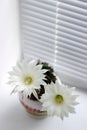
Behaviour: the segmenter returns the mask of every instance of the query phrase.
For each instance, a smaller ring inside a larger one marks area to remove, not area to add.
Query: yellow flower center
[[[58,93],[55,97],[55,102],[58,104],[62,104],[64,100],[63,96],[59,94]]]
[[[32,77],[28,76],[27,75],[24,79],[25,86],[26,85],[30,85],[31,84],[33,80]]]

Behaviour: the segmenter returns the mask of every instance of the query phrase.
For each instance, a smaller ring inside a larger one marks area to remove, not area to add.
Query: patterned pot
[[[19,93],[19,99],[21,103],[27,112],[31,115],[33,116],[31,117],[38,117],[42,118],[47,116],[47,112],[46,111],[42,111],[42,106],[41,102],[32,100],[33,99],[25,98],[22,93]]]

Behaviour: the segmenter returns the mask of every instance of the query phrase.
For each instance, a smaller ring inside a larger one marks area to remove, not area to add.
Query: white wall
[[[20,52],[20,42],[19,25],[18,8],[18,0],[0,0],[0,82],[2,82],[7,78],[5,77],[7,72],[11,67],[12,66],[16,63],[17,59],[19,59],[21,53]]]

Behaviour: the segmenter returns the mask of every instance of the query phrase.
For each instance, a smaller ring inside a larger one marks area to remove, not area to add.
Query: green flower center
[[[30,85],[31,84],[33,80],[31,76],[26,76],[24,79],[25,86],[26,85]]]
[[[55,97],[55,102],[58,104],[62,104],[64,100],[63,96],[59,94],[58,93]]]

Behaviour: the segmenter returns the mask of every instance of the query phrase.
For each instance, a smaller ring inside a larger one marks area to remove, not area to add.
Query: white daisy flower
[[[17,64],[14,68],[13,66],[13,70],[9,72],[10,76],[9,78],[9,82],[7,83],[11,84],[12,87],[13,85],[13,89],[12,93],[19,92],[24,92],[22,93],[26,96],[31,95],[35,89],[39,89],[41,84],[44,84],[43,78],[44,80],[45,76],[44,73],[48,70],[42,69],[42,65],[36,65],[37,63],[37,61],[34,61],[34,60],[30,62],[24,60],[22,61],[17,63]]]
[[[65,117],[63,116],[68,117],[69,113],[75,113],[75,109],[74,106],[79,103],[76,102],[77,95],[73,95],[74,88],[70,88],[62,84],[59,86],[59,84],[52,84],[50,85],[46,85],[45,88],[45,94],[43,94],[40,101],[42,102],[43,110],[46,110],[49,116],[55,116],[55,115],[61,118],[62,119]]]

